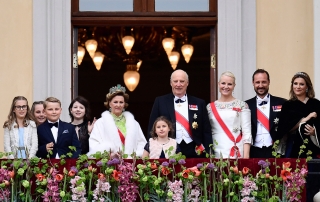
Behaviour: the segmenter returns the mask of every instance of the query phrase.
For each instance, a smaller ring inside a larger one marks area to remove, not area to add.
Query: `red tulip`
[[[36,177],[38,181],[42,181],[45,177],[41,174],[36,174]]]
[[[113,178],[117,181],[119,181],[119,178],[121,174],[122,173],[116,170],[113,170],[113,175],[112,173]]]
[[[61,174],[57,174],[55,177],[56,180],[60,182],[63,178],[64,176]]]

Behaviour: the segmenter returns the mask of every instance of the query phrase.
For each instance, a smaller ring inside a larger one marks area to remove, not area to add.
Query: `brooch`
[[[197,114],[194,114],[193,118],[196,119],[197,119]]]
[[[233,110],[237,112],[237,116],[238,118],[240,111],[241,113],[241,108],[233,107],[232,111]]]
[[[278,124],[279,120],[279,118],[275,118],[274,121],[275,124]]]
[[[198,123],[194,121],[192,124],[192,128],[195,129],[199,128],[198,127]]]

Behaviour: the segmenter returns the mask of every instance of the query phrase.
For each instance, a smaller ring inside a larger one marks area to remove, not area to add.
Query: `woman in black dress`
[[[89,138],[90,134],[93,129],[96,120],[95,117],[91,125],[90,120],[90,111],[89,102],[83,97],[79,96],[73,100],[72,101],[69,106],[69,114],[71,118],[71,122],[75,127],[79,140],[81,144],[81,150],[82,148],[81,154],[85,154],[88,153],[89,149]]]
[[[308,143],[306,146],[305,153],[301,154],[300,157],[306,157],[306,153],[308,150],[312,151],[312,157],[316,157],[320,154],[319,143],[319,136],[320,126],[320,120],[318,116],[320,113],[320,101],[315,98],[315,94],[312,83],[308,74],[304,72],[297,72],[293,77],[291,81],[290,94],[290,99],[282,105],[281,114],[279,121],[278,133],[277,135],[279,140],[286,135],[288,136],[286,152],[285,157],[296,158],[299,156],[300,147],[303,143],[303,139],[308,139]]]

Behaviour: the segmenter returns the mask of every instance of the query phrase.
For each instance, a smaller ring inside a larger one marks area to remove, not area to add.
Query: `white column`
[[[218,0],[218,75],[220,76],[222,72],[229,70],[234,73],[236,78],[236,86],[234,96],[240,99],[245,100],[254,96],[255,94],[252,85],[252,75],[256,68],[256,0]]]
[[[314,15],[314,79],[313,77],[315,93],[317,98],[320,99],[320,81],[319,77],[320,73],[320,2],[319,0],[315,0],[313,1]]]
[[[71,64],[71,60],[72,56],[71,51],[71,0],[52,0],[48,1],[40,0],[33,0],[33,95],[34,101],[43,100],[50,96],[58,98],[62,103],[62,112],[61,119],[68,122],[70,119],[68,115],[68,109],[71,99],[71,73],[72,69]]]

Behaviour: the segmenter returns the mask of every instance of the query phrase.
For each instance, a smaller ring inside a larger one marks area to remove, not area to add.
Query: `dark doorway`
[[[139,71],[140,75],[140,81],[136,89],[132,92],[127,91],[129,95],[129,107],[126,109],[131,112],[139,123],[145,135],[148,133],[147,129],[149,120],[149,116],[155,99],[157,97],[171,92],[170,80],[170,76],[173,70],[164,49],[160,46],[155,51],[157,54],[151,57],[145,57]],[[100,118],[102,112],[106,110],[104,106],[105,99],[110,88],[118,84],[125,86],[123,79],[123,75],[126,70],[126,64],[119,55],[109,56],[105,59],[100,70],[97,70],[87,51],[84,58],[78,69],[78,94],[87,98],[90,102],[92,110],[92,117]],[[177,69],[181,69],[187,72],[189,76],[189,85],[187,91],[188,94],[204,99],[208,104],[210,101],[210,44],[210,29],[213,27],[188,27],[196,33],[191,38],[190,42],[194,47],[194,51],[189,63],[186,63],[181,53],[181,46],[177,44],[177,49],[180,53],[180,58]],[[78,27],[79,30],[85,27]],[[115,49],[110,51],[116,52]]]

